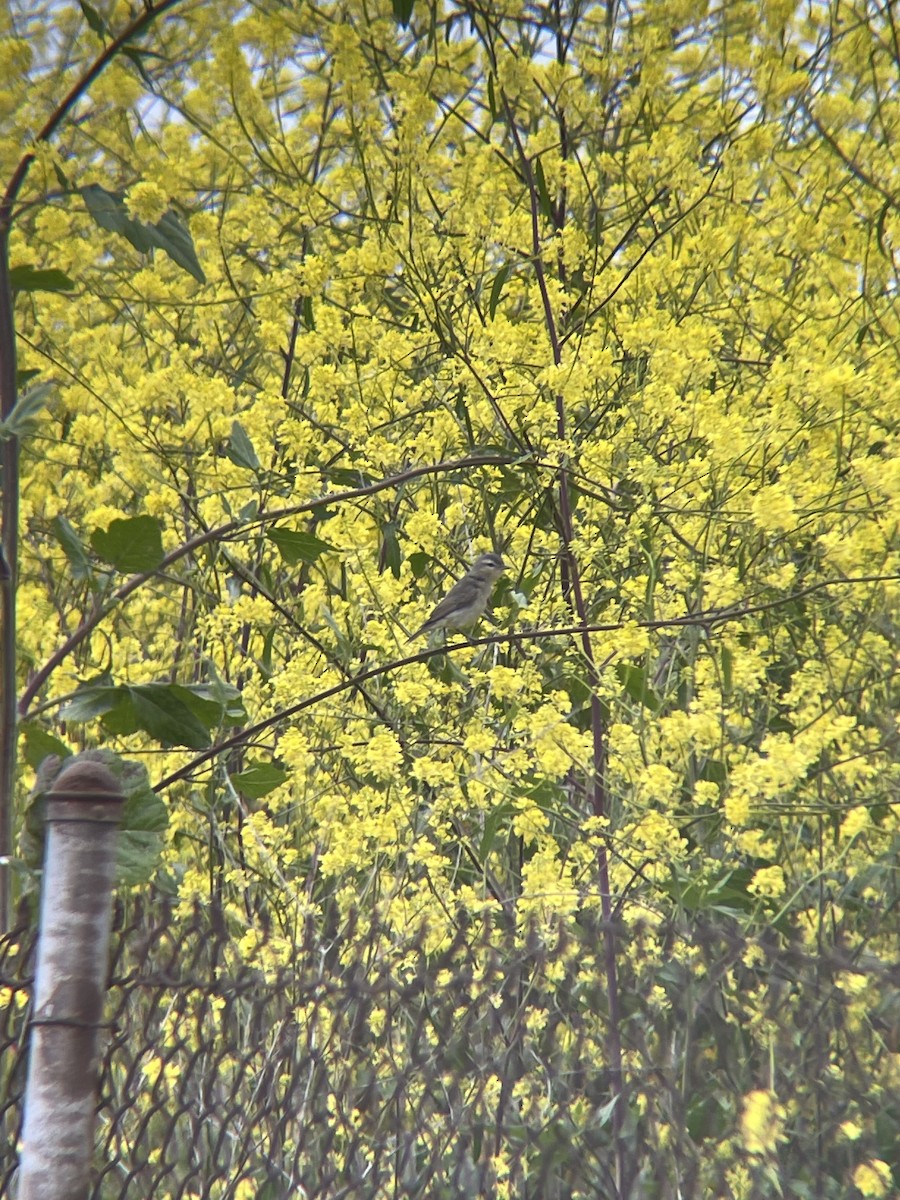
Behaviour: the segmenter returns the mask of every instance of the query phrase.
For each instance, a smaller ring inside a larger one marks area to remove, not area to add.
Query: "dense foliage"
[[[34,150],[17,202],[11,244],[20,383],[34,404],[22,420],[19,608],[20,798],[43,754],[103,744],[145,764],[169,811],[158,877],[185,907],[215,894],[262,968],[286,962],[305,919],[396,931],[399,963],[405,933],[424,925],[434,955],[452,942],[462,916],[549,939],[522,1019],[538,1028],[554,1005],[579,1024],[579,1045],[609,1068],[609,1105],[586,1097],[571,1145],[598,1125],[617,1146],[617,1192],[675,1197],[688,1178],[698,1195],[888,1196],[896,1125],[898,1005],[889,974],[896,955],[898,772],[897,678],[900,357],[897,31],[890,5],[829,3],[446,4],[171,2],[167,4],[25,5],[5,14],[2,161],[6,180],[70,89],[134,19],[145,21]],[[447,584],[486,549],[501,550],[510,568],[472,642],[405,646]],[[547,1091],[525,1063],[516,1100],[526,1121],[541,1109]]]

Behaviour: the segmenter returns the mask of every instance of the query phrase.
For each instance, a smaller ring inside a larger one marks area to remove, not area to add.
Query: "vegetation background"
[[[130,792],[121,887],[167,896],[172,929],[215,904],[240,962],[269,979],[293,964],[310,925],[327,932],[333,963],[424,974],[438,993],[462,945],[472,969],[458,1016],[497,996],[498,1037],[520,1039],[510,1081],[486,1073],[471,1094],[481,1125],[504,1133],[467,1146],[486,1196],[882,1196],[895,1192],[900,1084],[897,931],[900,302],[900,40],[891,3],[656,0],[634,3],[205,0],[9,3],[2,15],[0,273],[3,511],[3,838],[16,854],[6,896],[29,896],[38,862],[35,771],[45,758],[99,746],[121,757]],[[498,548],[511,566],[476,637],[425,648],[404,642],[472,556]],[[404,1002],[394,993],[365,1016],[375,1080],[390,1080],[399,1051],[382,1032]],[[396,1103],[389,1130],[431,1147],[446,1117]],[[566,1154],[548,1174],[545,1132],[563,1113]],[[479,1053],[471,1039],[443,1073],[476,1079]],[[252,1170],[215,1195],[262,1195]],[[265,1041],[265,1024],[228,1035]]]

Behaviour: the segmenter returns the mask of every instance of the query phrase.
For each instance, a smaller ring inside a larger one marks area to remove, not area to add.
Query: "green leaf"
[[[88,209],[95,222],[103,229],[125,236],[140,252],[147,253],[152,248],[153,242],[146,232],[148,227],[128,216],[123,195],[111,192],[99,185],[93,184],[80,189]]]
[[[214,688],[209,685],[187,685],[169,684],[152,686],[167,686],[172,695],[182,702],[196,717],[206,730],[211,730],[223,724],[236,724],[247,718],[240,694],[235,688],[229,688],[230,694],[223,695],[221,699],[213,695]],[[221,684],[223,692],[227,685]]]
[[[231,435],[226,453],[226,457],[236,465],[255,472],[260,470],[261,465],[251,441],[241,424],[235,420],[232,425]]]
[[[32,769],[37,770],[43,760],[50,755],[55,755],[64,760],[72,754],[72,750],[63,742],[36,723],[29,722],[22,725],[22,731],[24,738],[24,758],[26,762]]]
[[[312,534],[275,527],[269,530],[267,536],[276,546],[282,558],[291,566],[301,562],[312,564],[324,553],[334,550],[335,547]]]
[[[344,489],[352,489],[366,487],[374,481],[373,477],[358,469],[342,467],[328,467],[322,473],[324,478]]]
[[[618,663],[615,668],[615,672],[627,693],[634,701],[654,712],[660,708],[660,699],[648,682],[648,673],[646,668],[623,663]]]
[[[236,390],[245,382],[252,368],[259,358],[259,354],[257,350],[252,350],[241,362],[232,374],[231,380],[231,384]]]
[[[61,189],[64,193],[70,193],[73,189],[70,181],[66,176],[58,162],[54,161],[52,165],[54,174]]]
[[[719,1096],[695,1096],[688,1107],[685,1118],[686,1127],[692,1139],[698,1143],[713,1138],[719,1143],[726,1135],[727,1122],[724,1107]]]
[[[751,910],[754,902],[747,889],[754,872],[749,868],[740,868],[724,872],[716,878],[704,877],[693,877],[676,868],[671,879],[662,884],[662,889],[688,911],[714,910],[726,913]]]
[[[397,535],[398,529],[396,522],[387,520],[382,527],[382,560],[385,568],[389,569],[395,578],[399,579],[401,571],[401,556],[399,543]]]
[[[214,717],[208,721],[207,727],[211,728],[222,723],[232,725],[243,723],[247,718],[241,693],[235,686],[219,679],[215,672],[215,665],[208,658],[205,662],[208,671],[213,677],[211,682],[186,685],[180,685],[180,692],[184,694],[185,703],[202,719],[214,709]]]
[[[68,520],[63,516],[58,516],[51,522],[51,527],[69,562],[73,579],[80,581],[91,578],[93,573],[86,550]]]
[[[483,834],[478,849],[478,858],[483,864],[492,852],[498,833],[503,826],[510,825],[516,810],[512,804],[504,803],[492,809],[485,818]]]
[[[533,473],[523,471],[521,467],[494,467],[498,475],[499,483],[497,493],[510,503],[525,496],[531,496],[534,492]],[[476,446],[475,450],[476,454],[503,454],[497,446]]]
[[[533,175],[537,187],[539,208],[547,220],[552,222],[553,218],[552,204],[542,164],[539,158],[535,158],[532,163]]]
[[[159,566],[164,556],[159,522],[151,516],[140,516],[132,518],[114,520],[106,531],[95,530],[90,539],[90,544],[98,556],[124,573],[133,573],[151,571]]]
[[[105,22],[98,12],[85,0],[78,0],[82,12],[91,30],[100,36],[105,37],[109,36],[109,31]]]
[[[152,79],[144,64],[143,59],[151,55],[149,51],[143,50],[132,44],[127,43],[121,46],[121,53],[130,60],[138,71],[145,83],[152,84]],[[161,57],[158,55],[152,55],[152,57]]]
[[[180,218],[174,211],[170,210],[153,226],[149,226],[155,236],[155,244],[172,258],[175,263],[180,266],[202,284],[206,282],[205,275],[198,260],[191,234]]]
[[[168,825],[168,814],[164,801],[152,791],[144,767],[142,785],[128,787],[126,778],[122,780],[126,796],[120,833],[117,857],[117,880],[121,885],[134,886],[148,882],[152,877],[161,853],[163,842],[162,836]]]
[[[502,294],[503,288],[508,278],[512,268],[512,264],[507,263],[500,268],[495,277],[490,292],[488,304],[488,310],[490,318],[494,318],[498,304]]]
[[[420,579],[427,575],[431,561],[431,556],[423,551],[419,551],[409,555],[408,559],[412,573],[416,579]]]
[[[494,78],[490,73],[487,78],[487,93],[488,105],[492,120],[496,120],[498,115],[498,110],[495,91]]]
[[[402,28],[406,28],[410,21],[414,5],[414,0],[392,0],[392,10],[395,19]]]
[[[727,779],[727,769],[725,763],[719,760],[707,760],[704,764],[699,774],[699,778],[705,781],[714,782],[721,785],[725,783]]]
[[[274,790],[291,777],[289,773],[271,763],[252,763],[242,773],[230,775],[231,781],[237,790],[248,799],[260,799]]]
[[[195,692],[192,688],[177,684],[157,685],[150,686],[166,686],[172,696],[183,704],[196,718],[205,730],[212,730],[221,724],[224,712],[222,705]]]
[[[82,683],[71,698],[62,705],[59,711],[60,719],[67,721],[84,722],[106,715],[120,704],[122,699],[119,687],[101,680]]]
[[[132,686],[128,688],[133,705],[135,721],[138,727],[163,744],[185,746],[192,749],[203,749],[210,745],[210,738],[204,725],[179,694],[181,690],[178,685],[154,684]]]
[[[223,724],[238,724],[247,718],[240,695],[231,685],[218,683],[187,686],[160,682],[141,685],[115,685],[105,675],[81,685],[60,710],[60,719],[82,723],[101,717],[104,728],[110,733],[128,735],[142,730],[165,745],[180,745],[201,750],[210,744],[208,730]]]
[[[128,688],[123,686],[115,689],[114,702],[102,716],[101,720],[104,729],[107,733],[120,736],[128,736],[134,734],[142,727],[136,716],[133,701]]]
[[[116,879],[117,883],[124,886],[135,886],[148,882],[152,877],[161,852],[162,840],[159,835],[151,832],[120,828],[117,850]]]
[[[715,908],[720,911],[750,911],[756,903],[755,898],[749,893],[748,889],[755,873],[755,867],[741,867],[725,873],[715,883],[709,894]]]
[[[276,627],[273,625],[266,630],[263,641],[263,647],[258,659],[265,679],[269,679],[274,671],[273,657],[272,655],[276,631]]]
[[[19,438],[26,436],[31,432],[38,414],[46,403],[54,387],[53,383],[45,382],[20,395],[8,417],[4,421],[0,421],[0,440],[4,441],[14,437]]]
[[[82,188],[81,193],[91,215],[100,228],[122,235],[140,252],[147,253],[154,248],[159,248],[201,283],[205,283],[205,276],[200,266],[189,230],[174,211],[167,212],[154,226],[129,217],[123,193],[114,193],[96,184]]]
[[[594,1115],[593,1120],[598,1128],[602,1128],[611,1120],[614,1110],[620,1099],[619,1093],[609,1101],[597,1109]]]
[[[74,290],[75,285],[74,281],[60,269],[40,269],[27,265],[20,265],[10,269],[10,283],[13,290],[29,292],[40,291],[63,292]]]
[[[211,743],[206,728],[178,694],[178,686],[158,683],[143,685],[121,685],[114,689],[114,702],[103,715],[102,724],[109,733],[127,736],[141,730],[166,746],[180,745],[193,749],[204,749]]]
[[[887,1102],[876,1115],[874,1124],[875,1142],[879,1155],[883,1162],[896,1164],[900,1162],[900,1104],[895,1098],[895,1102]],[[893,1174],[896,1181],[896,1167]]]

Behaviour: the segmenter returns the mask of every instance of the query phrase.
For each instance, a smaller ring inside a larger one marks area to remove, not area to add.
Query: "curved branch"
[[[616,632],[631,624],[642,629],[659,629],[697,626],[707,628],[778,608],[829,587],[900,581],[900,575],[852,577],[820,581],[781,598],[758,604],[706,610],[668,619],[567,626],[542,630],[508,631],[430,648],[389,663],[371,667],[266,718],[208,749],[154,785],[154,791],[159,792],[192,774],[195,769],[222,753],[247,741],[320,702],[351,689],[359,689],[367,681],[413,663],[425,661],[434,656],[507,641],[518,643],[579,634]],[[610,656],[600,666],[605,666],[612,660]]]
[[[105,49],[83,76],[78,79],[35,137],[35,142],[48,141],[69,111],[125,45],[145,31],[157,17],[179,4],[183,0],[162,0],[156,5],[146,0],[144,11],[128,25]],[[0,224],[11,219],[11,207],[20,191],[35,156],[30,150],[20,160],[0,202]]]
[[[465,468],[492,465],[509,465],[517,460],[506,456],[483,455],[411,468],[397,475],[360,488],[331,493],[316,499],[263,514],[249,520],[234,520],[209,530],[190,539],[166,555],[155,569],[135,574],[119,587],[105,604],[98,605],[35,674],[23,693],[18,706],[20,719],[26,716],[33,700],[49,676],[113,609],[149,580],[159,577],[174,563],[210,542],[229,539],[237,533],[244,533],[292,516],[315,511],[319,508],[371,495],[395,487],[416,478]]]

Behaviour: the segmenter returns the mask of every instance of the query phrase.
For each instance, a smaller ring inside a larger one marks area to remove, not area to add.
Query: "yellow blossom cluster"
[[[453,941],[459,911],[550,935],[556,921],[581,938],[598,918],[611,953],[587,962],[571,996],[600,1056],[624,1019],[642,1140],[672,1154],[681,1134],[643,1087],[662,1074],[683,1089],[672,1102],[705,1148],[733,1121],[723,1155],[697,1150],[705,1194],[751,1194],[753,1176],[790,1152],[791,1124],[813,1092],[802,1068],[755,1087],[778,1031],[759,953],[741,942],[778,912],[771,934],[822,954],[822,979],[843,954],[891,954],[878,905],[896,881],[890,857],[898,831],[897,637],[900,491],[896,173],[896,41],[885,7],[825,3],[578,5],[422,6],[342,0],[248,7],[232,0],[148,24],[146,57],[116,56],[41,143],[21,156],[107,39],[85,6],[55,6],[53,37],[35,24],[0,27],[0,162],[7,182],[24,163],[9,247],[21,387],[48,387],[20,436],[17,688],[21,700],[22,806],[40,754],[102,745],[146,760],[170,812],[160,864],[180,913],[221,888],[237,922],[277,893],[283,930],[267,942],[241,926],[241,952],[268,973],[287,958],[293,920],[360,911],[396,931],[423,926],[429,953]],[[481,552],[501,552],[507,567],[476,627],[408,645],[407,638]],[[879,1029],[880,964],[860,992],[841,974],[835,1021],[811,1043],[840,1075],[842,1020]],[[690,1105],[687,1080],[740,1009],[747,1040],[717,1078],[732,1090],[715,1113]],[[863,1196],[889,1194],[866,1113],[852,1182]],[[702,939],[716,921],[729,928],[727,960],[713,976]],[[498,1196],[519,1186],[503,1151],[491,1163]],[[693,1053],[692,1020],[711,1035],[687,1067],[663,1056]],[[883,1059],[867,1059],[872,1095],[887,1091]],[[562,954],[544,978],[550,991],[569,988]],[[101,6],[116,29],[133,19],[128,4]],[[630,992],[619,1004],[610,958],[628,972]],[[516,1101],[538,1114],[540,1097],[526,1079]],[[532,1034],[551,1004],[521,1015]],[[791,991],[784,1008],[801,1021],[805,1002]],[[148,1084],[166,1075],[147,1060]]]

